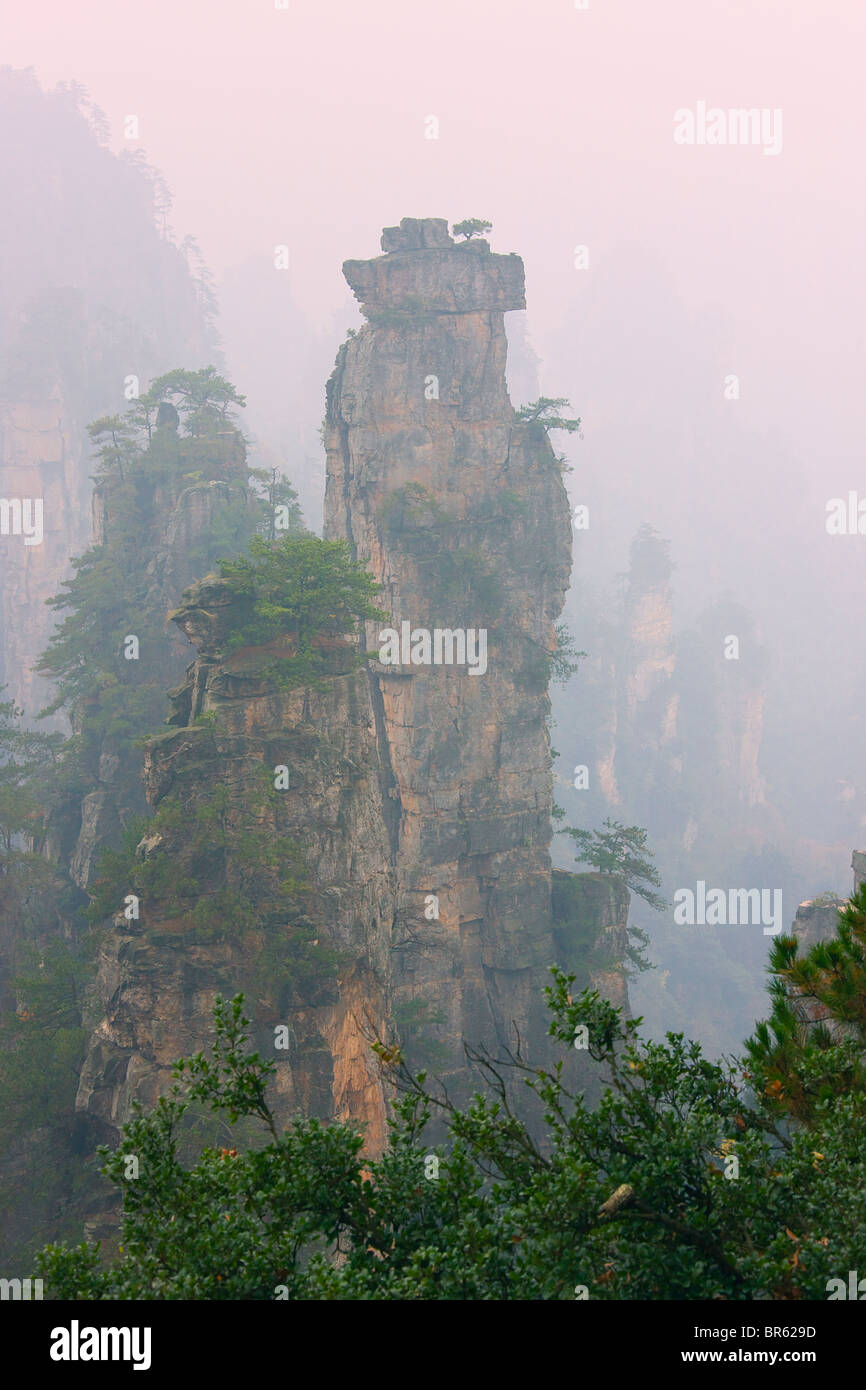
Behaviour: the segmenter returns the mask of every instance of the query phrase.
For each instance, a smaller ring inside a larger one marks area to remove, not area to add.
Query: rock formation
[[[551,1060],[543,989],[550,966],[604,935],[590,981],[627,1004],[615,957],[624,949],[627,899],[600,882],[553,898],[549,852],[552,800],[547,683],[570,564],[569,512],[561,475],[543,426],[519,422],[506,392],[504,312],[523,307],[523,266],[518,256],[496,256],[483,241],[454,245],[443,221],[407,221],[385,233],[383,257],[345,266],[370,322],[341,348],[327,392],[326,539],[342,538],[380,582],[388,622],[367,624],[365,664],[356,665],[349,642],[327,646],[327,672],[318,684],[282,689],[266,675],[268,649],[232,646],[242,600],[225,581],[209,576],[189,589],[173,619],[199,652],[173,696],[168,733],[150,742],[145,769],[146,796],[157,814],[136,852],[145,880],[160,887],[135,921],[118,912],[103,939],[77,1107],[103,1130],[123,1124],[134,1098],[150,1101],[167,1085],[171,1061],[207,1046],[214,996],[244,990],[254,1024],[254,1044],[277,1062],[275,1110],[283,1123],[299,1112],[361,1122],[371,1151],[385,1144],[388,1088],[369,1044],[374,1035],[400,1038],[410,1063],[430,1062],[458,1100],[478,1083],[464,1057],[464,1042],[498,1053],[517,1046],[538,1062]],[[334,970],[303,975],[284,953],[299,936],[335,960]],[[412,649],[395,662],[383,654],[381,632],[408,626]],[[419,664],[425,631],[447,630],[440,664]],[[487,637],[486,662],[462,660],[457,636]],[[276,881],[295,864],[298,878],[285,900]],[[175,572],[167,559],[152,567],[154,575]],[[288,784],[275,791],[277,768],[285,768]],[[289,1044],[274,1050],[280,1028]]]
[[[826,893],[817,899],[805,901],[799,904],[790,932],[798,939],[800,952],[804,954],[816,943],[830,939],[836,935],[839,911],[844,905],[844,900],[831,893]]]
[[[170,791],[179,811],[170,828],[145,837],[137,852],[152,865],[171,864],[171,874],[196,876],[199,931],[180,908],[160,910],[129,923],[120,912],[102,951],[96,992],[103,1010],[93,1035],[79,1090],[78,1106],[111,1126],[126,1120],[132,1098],[151,1101],[164,1088],[171,1062],[206,1046],[215,998],[245,988],[258,1048],[278,1062],[275,1109],[283,1123],[300,1111],[365,1122],[372,1147],[381,1148],[386,1131],[382,1079],[362,1035],[366,1024],[383,1033],[392,904],[388,845],[377,759],[375,724],[367,685],[337,652],[323,692],[304,688],[281,693],[257,673],[262,653],[255,648],[220,656],[233,602],[222,580],[207,580],[193,586],[173,619],[200,650],[183,683],[173,694],[172,729],[148,748],[145,771],[148,799],[157,811]],[[226,890],[254,897],[264,886],[254,880],[242,840],[253,818],[258,832],[278,846],[292,840],[308,878],[302,923],[314,922],[317,936],[341,953],[340,989],[328,979],[307,988],[304,1002],[256,969],[269,940],[261,922],[248,932],[222,929]],[[206,844],[190,833],[203,811],[219,803],[224,835],[211,828]],[[287,767],[289,786],[268,798],[262,794],[278,766]],[[288,1047],[275,1049],[275,1027],[288,1026]]]
[[[0,685],[7,684],[9,697],[32,716],[47,702],[50,687],[32,670],[36,660],[46,646],[55,620],[44,601],[58,590],[68,570],[70,555],[87,548],[90,529],[89,506],[90,483],[83,428],[65,401],[59,386],[46,396],[0,404],[0,493],[5,500],[39,499],[42,503],[42,542],[28,544],[23,535],[0,535]]]
[[[575,975],[573,994],[585,988],[597,990],[629,1018],[631,1014],[626,977],[622,965],[628,946],[628,922],[631,894],[620,878],[598,873],[574,874],[554,869],[552,877],[552,900],[557,958],[562,967]]]
[[[571,535],[566,491],[543,427],[518,423],[506,391],[504,312],[524,308],[523,264],[517,256],[493,255],[484,240],[453,244],[444,221],[406,219],[382,235],[383,256],[368,262],[347,261],[343,269],[369,323],[341,349],[328,389],[325,536],[346,539],[383,586],[382,602],[393,628],[487,630],[489,658],[483,675],[463,665],[371,664],[369,678],[383,764],[388,770],[388,820],[397,894],[393,985],[397,1011],[414,1004],[442,1021],[436,1037],[448,1053],[445,1075],[464,1078],[463,1039],[498,1050],[520,1039],[537,1051],[545,1030],[542,988],[555,953],[552,932],[549,847],[553,787],[548,734],[548,666],[570,570]],[[367,651],[378,653],[383,625],[368,624]]]
[[[20,535],[0,535],[0,680],[31,722],[46,703],[51,688],[33,669],[54,627],[55,615],[44,606],[70,572],[70,559],[89,545],[93,460],[86,427],[91,420],[128,405],[133,390],[145,390],[148,380],[176,366],[212,361],[217,350],[202,287],[180,249],[155,227],[152,170],[108,152],[103,118],[76,83],[43,91],[32,70],[0,69],[0,122],[21,136],[0,147],[0,182],[6,207],[15,211],[0,226],[0,500],[43,500],[44,539],[28,546]]]
[[[815,944],[832,938],[836,935],[839,910],[845,906],[845,900],[834,893],[827,892],[814,899],[800,903],[790,933],[797,937],[801,953],[805,953]],[[853,892],[855,895],[866,880],[866,852],[854,850],[852,854],[851,866],[853,873]]]
[[[144,577],[147,608],[166,620],[164,640],[146,652],[142,666],[148,682],[164,690],[181,678],[188,662],[188,644],[179,632],[167,628],[167,618],[188,586],[202,570],[202,556],[210,557],[210,538],[221,527],[228,534],[230,513],[246,496],[247,470],[242,438],[239,433],[217,441],[228,459],[223,468],[227,480],[201,482],[191,486],[156,484],[141,511],[153,519],[149,528],[141,522],[151,557]],[[55,808],[46,848],[51,858],[67,866],[74,885],[86,892],[101,849],[118,845],[121,830],[134,815],[147,814],[148,807],[141,775],[141,754],[128,748],[128,740],[107,730],[96,737],[90,756],[92,786],[78,804],[67,802]],[[101,544],[111,523],[112,499],[110,488],[97,487],[92,497],[94,544]],[[83,710],[73,711],[73,726],[81,725]],[[99,721],[92,709],[86,711],[92,724]]]

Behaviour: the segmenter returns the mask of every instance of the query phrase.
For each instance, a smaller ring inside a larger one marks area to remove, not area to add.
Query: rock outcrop
[[[157,488],[151,512],[159,521],[154,530],[152,556],[144,576],[147,608],[165,618],[167,630],[159,646],[145,653],[147,680],[164,690],[182,677],[188,661],[189,644],[176,629],[169,629],[168,616],[203,565],[203,556],[209,557],[209,540],[222,527],[227,534],[232,509],[245,504],[246,459],[242,450],[233,453],[232,480],[203,482],[180,489]],[[91,754],[93,785],[77,805],[63,805],[55,815],[48,842],[50,856],[67,864],[72,882],[86,892],[101,850],[118,845],[120,833],[132,816],[146,814],[148,806],[142,781],[140,752],[132,755],[124,736],[105,731]],[[93,500],[94,531],[97,545],[105,534],[111,510],[111,496],[97,488]],[[81,724],[82,710],[73,713],[73,726]],[[86,711],[93,724],[95,710]]]
[[[0,680],[31,722],[50,698],[50,685],[33,671],[57,619],[45,605],[69,575],[71,558],[89,546],[93,457],[87,423],[125,406],[152,378],[181,364],[190,367],[216,359],[217,348],[202,289],[183,254],[155,225],[152,175],[156,172],[109,153],[99,115],[76,83],[44,91],[32,70],[0,69],[0,119],[5,129],[19,133],[0,148],[0,179],[5,207],[15,210],[0,227],[0,499],[43,501],[43,541],[26,546],[21,535],[0,535]]]
[[[244,990],[254,1023],[254,1043],[277,1061],[276,1108],[282,1123],[299,1112],[360,1122],[373,1152],[384,1145],[389,1091],[368,1044],[373,1036],[399,1036],[410,1064],[430,1062],[458,1100],[476,1085],[463,1043],[497,1052],[517,1046],[539,1063],[551,1060],[543,989],[550,965],[567,956],[577,938],[605,937],[592,981],[625,1001],[615,953],[624,949],[627,900],[580,902],[565,892],[554,910],[550,857],[552,794],[548,678],[570,565],[569,510],[560,472],[543,426],[519,421],[506,393],[504,312],[523,307],[523,263],[491,253],[486,243],[453,244],[442,221],[427,219],[386,230],[380,259],[347,263],[347,277],[363,301],[369,322],[341,348],[327,392],[326,539],[341,538],[383,585],[379,605],[410,649],[385,653],[382,622],[366,625],[366,663],[357,665],[351,643],[327,645],[325,677],[317,683],[283,690],[267,675],[269,648],[233,648],[243,597],[211,575],[189,589],[173,620],[199,652],[173,696],[169,731],[149,745],[144,777],[155,820],[137,850],[146,880],[162,892],[130,923],[120,912],[104,938],[78,1106],[101,1125],[117,1129],[134,1099],[151,1100],[167,1085],[171,1061],[207,1046],[214,996]],[[334,970],[300,979],[275,967],[289,933],[333,954]],[[426,634],[446,632],[437,662],[425,664]],[[296,874],[288,912],[274,884]],[[259,862],[244,845],[273,846]],[[273,1050],[278,1028],[285,1028],[289,1046]]]
[[[144,767],[148,799],[157,812],[170,795],[174,819],[143,840],[137,853],[158,873],[161,865],[179,878],[193,875],[197,884],[195,926],[184,911],[163,902],[131,923],[120,913],[102,949],[96,995],[102,1003],[79,1087],[78,1107],[112,1127],[125,1122],[132,1099],[151,1101],[164,1089],[172,1062],[207,1045],[215,996],[245,990],[259,1050],[277,1061],[275,1112],[284,1124],[299,1111],[365,1123],[370,1147],[381,1148],[385,1135],[384,1085],[363,1034],[384,1032],[393,893],[374,719],[367,680],[348,664],[349,649],[337,652],[323,690],[278,691],[260,675],[261,649],[243,649],[229,657],[216,656],[233,604],[222,581],[210,579],[192,588],[173,619],[201,651],[173,696],[172,729],[150,745]],[[276,870],[286,871],[281,846],[295,850],[306,881],[294,911],[274,925],[283,934],[292,921],[315,926],[314,944],[326,944],[340,955],[339,979],[308,980],[302,1004],[289,983],[278,985],[276,968],[260,970],[271,938],[262,920],[248,928],[224,930],[227,892],[260,904],[267,891],[267,866],[257,879],[249,860],[250,829],[278,849]],[[220,806],[219,824],[202,839],[193,833],[213,806]],[[286,767],[288,786],[273,793],[276,767]],[[287,1046],[278,1047],[276,1028],[287,1027]]]
[[[836,935],[839,911],[844,905],[844,900],[831,893],[826,893],[817,899],[805,901],[799,904],[790,932],[798,939],[800,952],[804,954],[813,946],[819,942],[830,939]]]
[[[517,1041],[537,1053],[546,1030],[542,988],[554,957],[550,865],[552,782],[548,733],[548,667],[570,571],[571,533],[566,490],[544,429],[518,422],[506,391],[504,312],[524,307],[523,265],[519,257],[494,255],[485,241],[451,242],[444,221],[407,219],[382,235],[383,256],[368,262],[348,261],[343,269],[370,322],[341,349],[328,389],[325,536],[344,539],[379,580],[393,629],[487,631],[487,670],[472,673],[467,665],[375,661],[384,625],[369,624],[370,685],[383,765],[389,770],[389,826],[397,892],[393,986],[397,1013],[416,1007],[438,1021],[435,1038],[448,1054],[444,1074],[466,1081],[463,1040],[498,1050]]]
[[[6,501],[40,501],[42,509],[42,538],[29,543],[21,533],[0,535],[0,686],[7,685],[7,695],[32,716],[48,701],[50,686],[34,672],[34,664],[46,646],[56,619],[44,602],[57,592],[68,571],[70,555],[85,549],[89,541],[89,472],[83,428],[66,403],[59,385],[46,396],[0,404],[0,493]]]
[[[628,919],[631,895],[622,880],[614,876],[597,873],[574,874],[555,869],[552,876],[552,901],[557,958],[562,967],[575,975],[574,994],[585,988],[595,989],[617,1007],[622,1008],[626,1017],[631,1016],[626,977],[621,965],[628,947]]]
[[[797,938],[802,954],[819,942],[828,940],[836,936],[839,912],[845,905],[845,900],[829,891],[816,898],[800,903],[790,933]],[[866,880],[866,852],[854,850],[852,854],[853,894],[857,893]]]

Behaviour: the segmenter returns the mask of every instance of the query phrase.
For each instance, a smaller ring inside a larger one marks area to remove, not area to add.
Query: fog
[[[324,471],[319,433],[326,380],[343,335],[361,319],[339,269],[344,259],[378,255],[380,230],[404,217],[490,218],[492,250],[524,257],[528,311],[509,315],[511,398],[567,397],[583,428],[565,439],[571,502],[589,507],[589,529],[575,532],[575,567],[566,616],[592,672],[605,614],[613,621],[633,535],[644,522],[670,543],[674,643],[684,652],[698,629],[719,662],[680,666],[694,729],[700,701],[724,681],[725,611],[740,613],[742,678],[763,693],[758,802],[730,776],[723,797],[711,773],[684,812],[710,826],[714,812],[737,845],[706,852],[711,869],[736,875],[752,854],[778,864],[788,923],[801,896],[850,891],[850,851],[866,846],[865,652],[860,638],[866,538],[827,533],[827,502],[866,492],[863,462],[864,184],[862,170],[864,9],[854,0],[697,0],[591,0],[585,9],[565,0],[345,4],[232,0],[138,7],[86,0],[82,9],[48,0],[36,8],[3,3],[3,64],[32,71],[43,89],[77,81],[107,118],[106,143],[115,154],[140,149],[170,188],[174,204],[163,215],[176,243],[194,236],[213,283],[222,366],[248,399],[245,424],[254,442],[254,464],[281,467],[297,487],[308,524],[320,527]],[[709,1021],[701,1004],[717,929],[672,945],[669,926],[637,907],[636,917],[657,940],[654,956],[678,990],[670,1011],[646,976],[633,986],[653,1030],[681,1023],[716,1046],[733,1044],[760,1006],[767,941],[757,928],[737,929],[719,944],[736,998]],[[619,803],[569,790],[570,769],[598,754],[586,731],[604,697],[576,677],[553,700],[568,823],[598,823],[605,813],[647,826],[669,894],[696,876],[677,815],[640,791],[639,748],[623,777]],[[775,143],[676,143],[676,113],[700,106],[780,112]],[[30,265],[5,264],[0,310],[8,319],[22,283],[78,288],[101,267],[80,264],[63,236],[36,248]],[[104,242],[135,272],[134,232],[114,221],[97,183],[80,191]],[[49,142],[25,127],[4,131],[7,168],[39,173]],[[141,373],[204,362],[153,361],[143,352]],[[277,246],[287,247],[288,269],[274,268]],[[12,222],[38,213],[6,204]],[[88,395],[93,413],[118,406]],[[117,397],[132,364],[117,366]],[[701,616],[721,604],[716,629]],[[192,351],[193,331],[171,346]]]

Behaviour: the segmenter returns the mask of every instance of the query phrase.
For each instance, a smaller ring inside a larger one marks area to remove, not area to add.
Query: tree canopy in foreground
[[[174,1090],[148,1114],[136,1113],[115,1152],[102,1150],[106,1175],[124,1191],[121,1252],[105,1266],[96,1246],[48,1246],[38,1258],[49,1298],[102,1299],[568,1300],[573,1299],[826,1299],[833,1280],[866,1266],[866,1085],[866,890],[864,886],[842,912],[837,936],[800,956],[794,940],[780,937],[771,947],[772,1012],[746,1044],[746,1060],[708,1061],[698,1044],[672,1033],[662,1042],[643,1040],[638,1027],[592,991],[572,999],[569,978],[556,969],[549,990],[550,1032],[566,1052],[580,1041],[606,1070],[610,1084],[594,1109],[566,1089],[562,1062],[544,1072],[512,1056],[503,1063],[476,1054],[482,1087],[466,1109],[455,1108],[439,1086],[406,1072],[397,1046],[373,1045],[399,1086],[388,1150],[378,1160],[363,1156],[361,1133],[347,1125],[305,1118],[279,1133],[266,1098],[274,1063],[247,1052],[243,997],[217,1003],[213,1052],[177,1064]],[[229,1121],[262,1126],[259,1147],[212,1147],[187,1164],[180,1157],[185,1112],[195,1105]],[[508,1108],[503,1067],[518,1066],[544,1120],[532,1130]],[[423,1138],[434,1111],[446,1122],[447,1141],[433,1149]]]

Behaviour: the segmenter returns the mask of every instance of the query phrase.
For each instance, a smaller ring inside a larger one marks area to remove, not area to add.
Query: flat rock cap
[[[458,244],[449,236],[447,220],[439,218],[403,218],[399,227],[384,228],[380,242],[385,254],[368,261],[350,260],[343,264],[343,274],[367,315],[391,310],[408,316],[419,312],[448,313],[501,312],[525,308],[523,263],[519,255],[492,255],[488,242],[478,237]]]
[[[453,239],[449,236],[447,219],[429,218],[419,219],[406,217],[401,220],[399,227],[390,227],[383,229],[380,244],[383,252],[442,248],[454,245]]]

